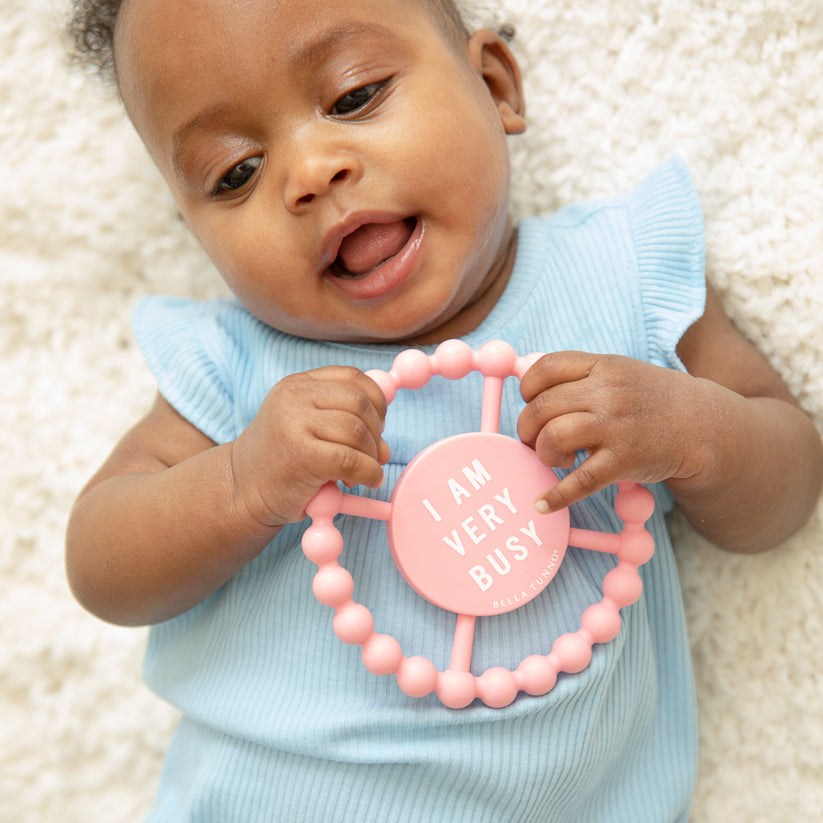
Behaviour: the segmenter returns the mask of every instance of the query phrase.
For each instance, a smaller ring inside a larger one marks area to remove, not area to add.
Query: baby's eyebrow
[[[347,21],[334,26],[303,43],[298,43],[289,55],[289,62],[299,68],[313,64],[325,58],[335,49],[349,41],[356,40],[366,37],[381,37],[387,39],[397,39],[396,33],[379,23],[369,22]]]
[[[232,112],[231,106],[223,103],[218,103],[199,112],[192,118],[180,126],[174,133],[172,139],[172,155],[173,167],[177,176],[181,175],[186,146],[193,133],[200,131],[207,131],[211,128],[220,126]]]

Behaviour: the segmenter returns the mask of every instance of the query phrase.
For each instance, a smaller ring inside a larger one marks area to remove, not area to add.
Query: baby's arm
[[[710,287],[703,317],[687,331],[677,349],[689,373],[685,374],[622,357],[562,352],[542,358],[524,377],[520,388],[527,405],[519,420],[519,434],[547,464],[570,468],[576,450],[588,449],[589,457],[537,503],[548,511],[558,509],[620,479],[646,483],[664,481],[675,495],[687,518],[701,534],[727,550],[746,552],[764,551],[784,541],[808,519],[819,496],[823,477],[823,447],[819,433],[766,360],[735,330]]]
[[[374,381],[355,369],[330,367],[287,377],[272,389],[252,422],[235,441],[218,446],[183,418],[160,396],[148,414],[126,435],[78,497],[67,530],[67,572],[78,601],[101,618],[126,625],[150,624],[171,618],[204,600],[263,550],[284,524],[302,520],[306,504],[326,481],[339,479],[351,485],[379,486],[389,450],[381,436],[386,407],[384,396]]]

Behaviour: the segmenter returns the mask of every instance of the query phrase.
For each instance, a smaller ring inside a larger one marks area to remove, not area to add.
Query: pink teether
[[[532,505],[539,494],[559,481],[522,442],[498,433],[503,383],[508,376],[520,378],[541,355],[518,357],[510,345],[496,340],[475,351],[460,340],[442,342],[433,355],[410,349],[397,356],[390,371],[369,371],[391,404],[398,388],[420,389],[436,374],[456,381],[474,370],[484,375],[480,431],[446,438],[424,449],[403,471],[387,503],[342,492],[335,483],[326,484],[306,508],[312,522],[301,543],[306,557],[319,566],[312,587],[317,600],[335,610],[333,630],[344,643],[362,645],[362,660],[369,671],[381,675],[394,674],[403,693],[419,698],[434,691],[447,707],[462,708],[478,697],[491,708],[508,705],[520,690],[536,696],[552,690],[559,672],[577,673],[589,664],[593,644],[611,641],[621,628],[619,609],[638,600],[643,587],[637,568],[652,557],[655,541],[643,526],[655,507],[650,491],[634,483],[619,483],[614,507],[625,528],[616,534],[570,528],[568,510],[540,515]],[[352,600],[353,580],[338,561],[344,542],[332,519],[338,512],[386,521],[391,555],[404,578],[417,593],[439,607],[458,614],[449,669],[441,672],[425,657],[405,657],[399,643],[391,636],[376,633],[370,611]],[[539,595],[557,573],[568,545],[613,554],[618,562],[603,580],[603,599],[584,610],[579,630],[557,637],[549,654],[528,656],[514,671],[496,666],[476,677],[470,671],[475,619],[511,611]]]

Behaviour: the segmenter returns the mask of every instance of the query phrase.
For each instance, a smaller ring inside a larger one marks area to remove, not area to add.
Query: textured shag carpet
[[[113,95],[66,67],[60,29],[64,10],[58,0],[4,0],[0,38],[0,146],[4,184],[0,204],[0,511],[0,821],[11,823],[125,823],[138,820],[151,801],[161,755],[175,716],[141,685],[139,676],[145,632],[102,625],[74,604],[65,584],[62,557],[63,529],[73,497],[125,428],[146,408],[155,388],[129,336],[129,314],[136,297],[149,291],[209,296],[221,290],[217,276],[191,239]],[[809,0],[512,0],[496,17],[518,23],[517,47],[527,79],[530,132],[513,140],[515,213],[547,212],[567,202],[627,190],[673,152],[686,158],[705,206],[709,271],[736,323],[767,355],[818,424],[823,425],[823,64],[823,3]],[[806,823],[823,820],[823,526],[820,509],[809,525],[783,547],[764,556],[743,559],[716,551],[677,519],[674,526],[699,690],[701,753],[693,822]]]

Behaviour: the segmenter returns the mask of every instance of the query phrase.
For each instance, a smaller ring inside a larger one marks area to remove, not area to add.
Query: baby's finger
[[[541,428],[534,440],[533,447],[538,457],[544,465],[552,467],[569,468],[573,463],[576,452],[586,449],[592,450],[599,445],[600,433],[595,415],[587,412],[575,412],[577,413],[563,414],[550,420]]]
[[[565,384],[540,393],[522,409],[517,422],[517,432],[521,442],[534,447],[542,433],[548,428],[551,433],[556,429],[566,429],[568,422],[561,424],[557,422],[567,417],[572,418],[579,414],[589,414],[588,402],[575,388],[576,384]]]
[[[521,395],[527,404],[542,392],[555,386],[584,379],[588,376],[596,362],[598,355],[576,351],[560,351],[547,354],[538,360],[527,370],[522,379],[520,386]]]
[[[518,419],[517,427],[518,435],[525,444],[534,446],[542,430],[550,423],[563,416],[592,412],[593,395],[586,379],[589,374],[590,356],[574,352],[563,352],[550,356],[550,361],[541,372],[539,362],[527,375],[530,379],[521,386],[521,390],[528,399]],[[552,368],[553,361],[558,368]]]
[[[376,462],[380,462],[382,439],[379,432],[375,433],[374,428],[362,415],[339,409],[331,409],[315,414],[307,423],[312,437],[316,440],[360,452],[369,457]],[[345,479],[341,476],[336,479]]]
[[[330,367],[309,372],[308,376],[315,382],[315,404],[318,409],[329,410],[342,410],[362,420],[370,432],[376,449],[381,440],[386,411],[386,401],[378,385],[359,370],[347,367]]]
[[[535,500],[534,506],[540,513],[548,514],[570,506],[617,481],[617,463],[610,451],[603,449],[589,457],[555,486],[549,489]]]
[[[387,402],[383,393],[378,384],[366,374],[355,367],[337,366],[332,366],[308,372],[308,374],[314,378],[348,383],[358,388],[366,394],[381,420],[385,418],[387,406]]]
[[[378,459],[363,451],[343,443],[326,440],[318,444],[315,465],[315,470],[319,477],[325,481],[329,479],[342,482],[349,487],[361,485],[371,488],[377,488],[383,483],[383,471]]]

